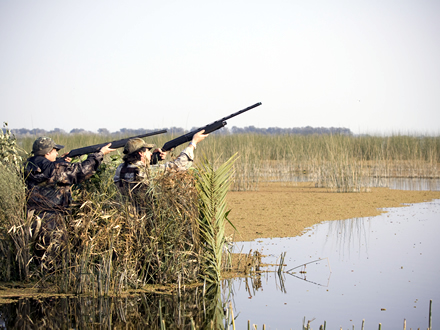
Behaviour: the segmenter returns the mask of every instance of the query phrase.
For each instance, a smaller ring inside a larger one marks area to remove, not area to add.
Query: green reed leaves
[[[29,274],[29,263],[31,256],[28,244],[31,238],[30,228],[31,224],[32,214],[26,215],[26,199],[24,179],[13,163],[6,163],[0,162],[0,261],[0,279],[9,280],[21,280],[26,279]]]
[[[200,215],[199,220],[200,226],[201,240],[203,243],[204,252],[203,254],[204,258],[203,269],[202,273],[206,278],[208,282],[219,282],[222,266],[222,253],[225,246],[225,238],[224,231],[228,213],[226,202],[226,196],[231,184],[232,169],[237,156],[235,155],[215,170],[212,164],[205,159],[198,167],[197,187],[199,194],[200,201],[199,205]]]
[[[21,155],[27,153],[23,149],[18,146],[17,141],[15,137],[8,128],[8,124],[4,123],[3,127],[4,129],[0,131],[0,162],[4,164],[13,164],[18,171],[21,166],[23,160]]]

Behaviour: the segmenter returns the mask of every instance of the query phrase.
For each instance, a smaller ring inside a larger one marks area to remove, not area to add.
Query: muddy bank
[[[410,191],[394,190],[386,188],[372,188],[371,192],[359,193],[333,193],[324,188],[315,188],[313,183],[299,183],[298,185],[277,183],[260,184],[259,190],[250,192],[229,192],[228,197],[228,206],[231,210],[229,218],[239,232],[234,233],[233,228],[227,223],[226,235],[233,235],[234,241],[247,241],[259,238],[282,237],[292,237],[301,234],[306,228],[323,221],[375,216],[385,212],[380,208],[401,207],[408,203],[418,203],[440,198],[440,191]]]

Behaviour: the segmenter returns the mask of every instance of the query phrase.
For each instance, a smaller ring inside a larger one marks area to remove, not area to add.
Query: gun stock
[[[111,143],[111,148],[115,149],[119,148],[124,147],[128,140],[129,140],[133,138],[141,138],[155,135],[162,134],[167,132],[167,130],[158,130],[160,131],[156,131],[149,133],[147,133],[119,140],[88,146],[71,150],[65,157],[71,157],[80,156],[86,154],[97,152],[103,147],[110,143]]]
[[[205,130],[205,134],[208,134],[217,130],[227,125],[226,119],[227,120],[241,114],[254,108],[261,105],[263,103],[259,102],[242,110],[236,112],[230,115],[220,119],[214,122],[203,127],[198,128],[190,132],[180,136],[176,138],[165,143],[162,148],[162,151],[168,151],[184,143],[192,140],[193,135],[202,130]]]

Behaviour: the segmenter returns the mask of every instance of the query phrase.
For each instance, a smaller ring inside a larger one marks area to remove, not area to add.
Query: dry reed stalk
[[[115,191],[102,191],[103,188],[116,190],[114,186],[100,184],[93,188],[96,183],[91,183],[90,192],[76,191],[77,206],[73,207],[71,215],[54,219],[55,227],[51,230],[42,227],[41,242],[36,242],[44,255],[39,259],[38,272],[32,274],[41,276],[43,281],[50,281],[58,286],[58,290],[63,292],[90,293],[105,295],[126,290],[131,287],[137,288],[148,283],[175,284],[178,278],[182,284],[197,281],[199,276],[201,247],[198,217],[198,193],[195,186],[194,176],[189,172],[169,173],[151,179],[144,192],[144,203],[137,208],[127,201],[115,198]],[[9,235],[11,242],[17,242],[13,250],[19,260],[18,266],[24,280],[29,277],[29,272],[23,266],[29,266],[30,256],[26,257],[26,253],[32,253],[29,243],[30,224],[20,223],[20,226],[12,226]],[[2,254],[7,254],[9,250],[7,246],[8,238],[1,241]],[[3,278],[11,273],[11,261],[5,264]],[[53,221],[49,218],[42,221]],[[28,222],[32,220],[31,213]]]

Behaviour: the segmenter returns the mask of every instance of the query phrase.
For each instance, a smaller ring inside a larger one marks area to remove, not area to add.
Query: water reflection
[[[325,237],[325,244],[330,244],[332,249],[337,249],[341,253],[343,258],[345,253],[349,255],[355,251],[359,254],[363,250],[368,253],[369,232],[371,228],[369,218],[356,218],[352,219],[331,221],[327,223],[327,234]]]
[[[273,328],[284,329],[300,327],[303,319],[310,320],[315,319],[311,326],[317,329],[325,320],[329,329],[349,328],[353,326],[360,328],[362,320],[366,319],[366,328],[377,327],[380,322],[387,329],[400,328],[406,318],[408,328],[427,328],[429,300],[433,299],[433,328],[440,328],[440,287],[438,277],[440,270],[438,255],[440,244],[437,234],[440,230],[440,199],[432,202],[415,204],[407,207],[387,209],[388,212],[376,217],[327,222],[314,226],[302,236],[293,238],[260,239],[252,242],[243,242],[236,248],[258,250],[264,255],[263,262],[278,264],[281,253],[287,252],[285,261],[287,270],[303,265],[304,267],[296,268],[295,276],[285,276],[283,280],[283,290],[278,290],[277,265],[271,268],[272,272],[262,278],[262,286],[250,300],[241,287],[242,278],[232,282],[235,305],[240,314],[236,322],[243,325],[248,319],[260,327],[264,324]]]
[[[384,185],[392,189],[403,190],[407,190],[428,191],[428,190],[435,191],[440,191],[440,179],[406,178],[389,178],[387,179],[383,179]]]
[[[131,329],[191,329],[195,327],[199,329],[219,329],[225,327],[225,314],[220,292],[220,286],[211,286],[203,297],[202,290],[198,289],[187,291],[180,296],[145,293],[141,293],[124,298],[58,297],[43,299],[19,299],[13,303],[0,305],[0,327],[8,329],[82,329],[86,328]]]
[[[388,187],[392,189],[401,190],[429,191],[440,191],[440,179],[422,178],[397,178],[393,177],[389,178],[381,177],[365,177],[363,183],[365,187]],[[313,178],[307,175],[294,176],[286,177],[279,180],[275,180],[273,181],[288,182],[314,182]]]

